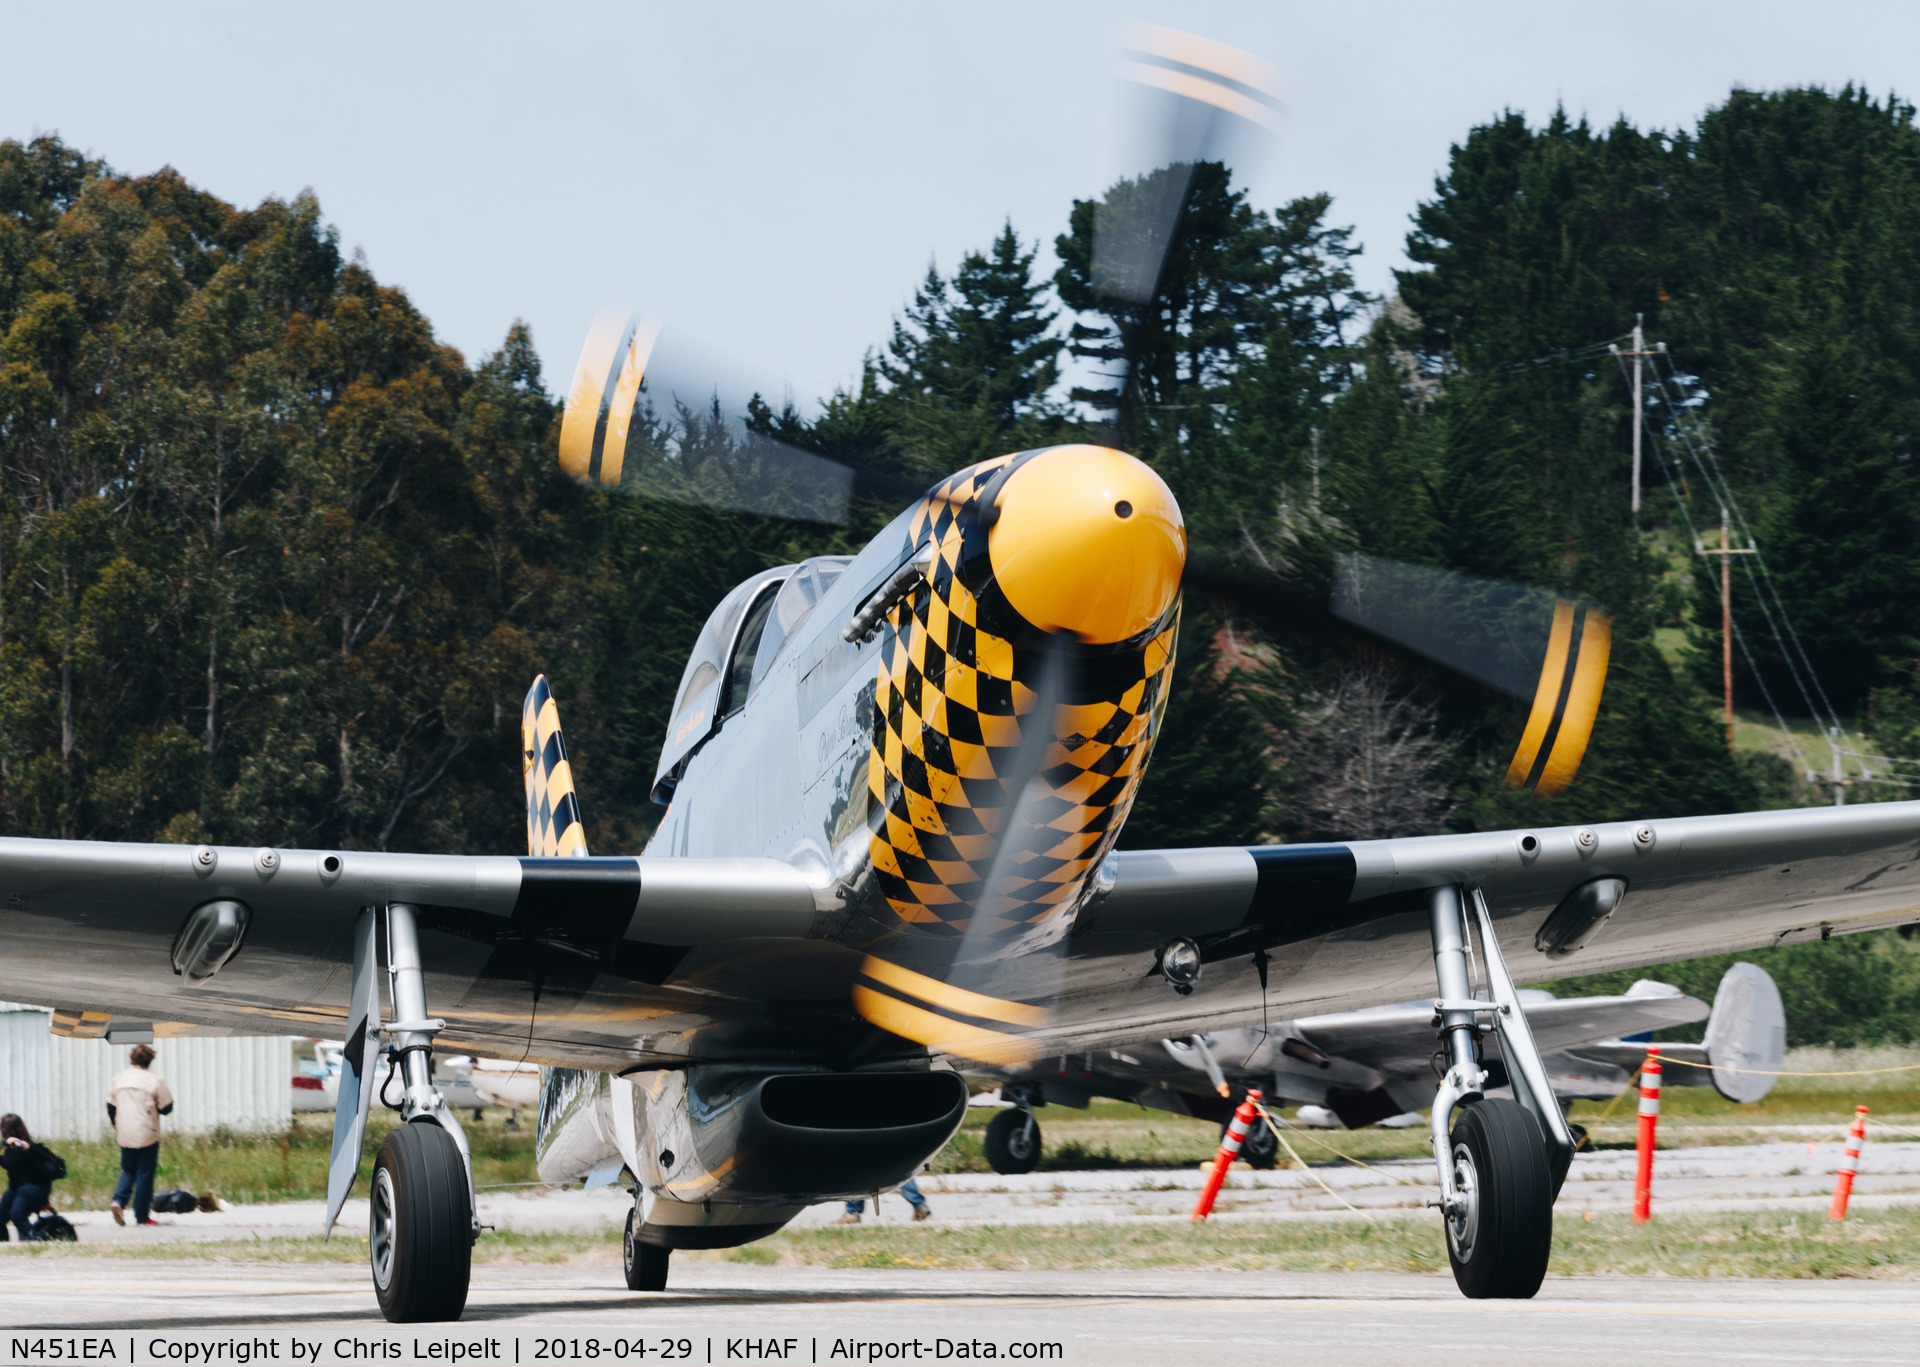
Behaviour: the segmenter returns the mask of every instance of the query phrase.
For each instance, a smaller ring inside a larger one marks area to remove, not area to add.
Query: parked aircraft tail
[[[526,792],[529,854],[535,857],[585,857],[588,853],[574,784],[555,702],[544,674],[535,678],[523,703],[522,728],[523,772]]]
[[[1727,1099],[1737,1102],[1757,1102],[1767,1095],[1783,1062],[1786,1046],[1786,1024],[1781,996],[1771,976],[1756,965],[1742,962],[1731,966],[1720,981],[1706,1029],[1705,1042],[1707,1056],[1713,1067],[1712,1084]]]

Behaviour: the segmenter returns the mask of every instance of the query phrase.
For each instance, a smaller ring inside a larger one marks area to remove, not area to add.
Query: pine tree
[[[944,472],[1038,442],[1056,417],[1048,397],[1057,381],[1060,344],[1051,331],[1057,312],[1046,305],[1046,284],[1033,278],[1036,249],[1024,248],[1009,221],[986,253],[968,252],[949,281],[931,266],[904,317],[895,321],[887,352],[875,368],[889,386],[898,440],[922,470]]]

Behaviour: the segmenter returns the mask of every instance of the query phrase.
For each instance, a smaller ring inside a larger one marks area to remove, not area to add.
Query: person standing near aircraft
[[[120,1149],[121,1173],[109,1208],[116,1224],[124,1225],[127,1200],[131,1197],[137,1226],[151,1226],[159,1224],[149,1216],[160,1138],[160,1117],[172,1113],[174,1101],[165,1081],[150,1071],[156,1051],[143,1043],[131,1050],[130,1065],[113,1079],[108,1089],[107,1110],[110,1121],[114,1124]]]
[[[931,1217],[930,1205],[918,1188],[916,1179],[910,1178],[897,1188],[899,1195],[908,1202],[912,1209],[912,1221],[923,1222]],[[844,1214],[838,1223],[845,1225],[855,1225],[860,1223],[865,1210],[865,1200],[856,1199],[845,1202]],[[878,1203],[876,1194],[876,1208]]]

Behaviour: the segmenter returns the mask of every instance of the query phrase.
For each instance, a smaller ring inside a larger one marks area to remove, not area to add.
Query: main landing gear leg
[[[1038,1086],[1031,1083],[1007,1083],[1002,1086],[1000,1094],[1016,1108],[999,1112],[988,1125],[984,1140],[984,1153],[990,1167],[1000,1174],[1023,1174],[1035,1170],[1042,1152],[1041,1131],[1032,1109],[1043,1102]]]
[[[427,1017],[414,907],[396,902],[387,908],[389,987],[395,1020],[382,1028],[405,1081],[401,1126],[388,1135],[378,1154],[371,1191],[369,1245],[373,1279],[383,1316],[395,1323],[458,1320],[468,1294],[472,1245],[478,1233],[468,1145],[458,1119],[432,1081],[429,1061],[433,1038],[445,1022]]]
[[[1460,1289],[1471,1298],[1530,1298],[1543,1281],[1551,1246],[1553,1203],[1558,1184],[1549,1154],[1549,1139],[1564,1139],[1569,1160],[1572,1147],[1503,961],[1484,902],[1476,888],[1471,894],[1479,923],[1490,1001],[1474,998],[1469,967],[1470,933],[1460,888],[1444,887],[1430,892],[1429,907],[1438,994],[1434,1007],[1447,1067],[1438,1088],[1431,1118],[1431,1138],[1437,1165],[1450,1262]],[[1491,1015],[1518,1101],[1485,1100],[1486,1075],[1478,1057],[1478,1016]],[[1535,1110],[1542,1098],[1553,1120],[1546,1129]],[[1458,1124],[1451,1123],[1455,1107],[1463,1108]]]

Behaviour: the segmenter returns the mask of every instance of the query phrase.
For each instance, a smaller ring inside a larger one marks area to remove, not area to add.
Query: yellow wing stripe
[[[937,1050],[987,1064],[1010,1065],[1031,1062],[1040,1056],[1036,1041],[962,1023],[909,1004],[856,983],[851,994],[856,1009],[863,1018],[885,1030]]]
[[[930,1005],[960,1014],[1020,1026],[1039,1028],[1047,1024],[1050,1017],[1046,1009],[1023,1003],[988,996],[960,988],[869,955],[862,963],[861,973],[879,983],[907,994]]]
[[[1610,658],[1611,618],[1592,608],[1585,615],[1580,648],[1559,730],[1535,791],[1543,795],[1552,796],[1565,790],[1577,772],[1595,722]]]
[[[1556,603],[1544,661],[1531,711],[1520,742],[1505,777],[1508,786],[1519,787],[1526,783],[1557,709],[1571,643],[1574,605],[1565,599]]]

